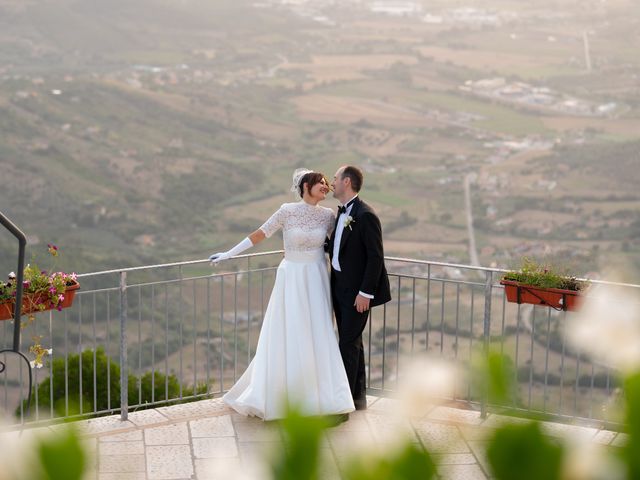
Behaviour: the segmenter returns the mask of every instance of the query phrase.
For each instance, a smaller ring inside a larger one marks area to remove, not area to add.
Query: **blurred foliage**
[[[429,453],[417,444],[408,442],[399,449],[388,452],[386,456],[372,458],[364,457],[351,463],[345,473],[344,478],[351,480],[401,480],[420,479],[427,480],[436,477],[436,466]]]
[[[490,405],[518,405],[519,401],[517,387],[513,381],[516,377],[516,372],[513,362],[509,356],[492,351],[486,355],[479,350],[476,351],[475,360],[472,366],[471,380],[473,385],[473,390],[481,392],[482,398],[486,398]]]
[[[38,453],[41,461],[42,473],[41,480],[79,480],[82,478],[87,465],[87,455],[82,446],[80,436],[70,427],[62,430],[57,436],[42,439],[37,446]]]
[[[563,447],[552,439],[543,435],[539,423],[533,422],[523,425],[506,425],[497,430],[490,441],[487,452],[488,458],[494,477],[499,480],[537,480],[541,479],[552,480],[560,478],[563,456]]]
[[[319,478],[320,454],[320,444],[324,433],[327,428],[340,422],[340,416],[328,417],[305,417],[293,408],[280,423],[284,447],[279,455],[272,463],[273,478],[280,480],[310,480]],[[384,455],[375,456],[369,455],[353,457],[343,473],[342,477],[347,480],[402,480],[416,478],[427,480],[436,476],[436,467],[428,452],[419,445],[408,442],[397,449],[391,449]]]
[[[539,422],[533,421],[525,424],[507,424],[496,430],[491,437],[487,449],[487,455],[492,475],[498,480],[527,480],[541,479],[552,480],[560,478],[564,452],[562,444],[544,435]],[[517,391],[515,383],[515,370],[512,360],[507,356],[490,350],[486,355],[477,355],[472,376],[477,386],[483,393],[489,404],[517,404]]]
[[[640,372],[636,372],[625,379],[624,387],[626,406],[626,427],[628,435],[628,440],[622,451],[623,460],[627,467],[627,474],[629,479],[636,479],[640,478]]]
[[[320,442],[324,431],[330,424],[328,419],[324,417],[312,417],[306,418],[293,408],[281,423],[281,428],[283,443],[280,456],[275,459],[272,465],[273,478],[283,480],[312,480],[319,479]]]
[[[525,423],[507,424],[494,430],[487,442],[488,475],[497,480],[529,480],[592,479],[607,478],[607,473],[586,471],[577,476],[567,475],[571,461],[568,445],[563,439],[550,437],[544,433],[540,422],[532,420]],[[319,417],[304,417],[297,409],[291,409],[286,418],[278,422],[283,444],[271,462],[271,477],[280,480],[316,480],[321,478],[322,466],[321,443],[328,428],[340,424],[341,416]],[[408,438],[373,454],[370,450],[354,454],[341,463],[341,477],[347,480],[390,480],[429,479],[437,477],[437,467],[430,454],[424,447]],[[71,479],[82,478],[87,462],[80,438],[71,428],[59,435],[39,438],[36,449],[39,461],[27,467],[37,472],[32,478],[55,479]],[[640,478],[640,372],[625,378],[626,423],[628,440],[622,447],[607,451],[605,462],[617,457],[626,467],[626,479]],[[474,375],[482,378],[486,396],[493,401],[508,400],[513,394],[514,369],[510,359],[493,351],[476,359]],[[91,365],[92,351],[83,352],[83,363]],[[163,386],[166,379],[157,376],[154,381],[156,386]],[[143,376],[143,384],[151,386],[151,374]],[[106,363],[104,352],[96,352],[96,358]],[[180,386],[171,379],[172,391]],[[145,397],[151,394],[147,387],[142,390]],[[111,377],[117,377],[117,368],[111,371]]]
[[[554,480],[564,478],[567,456],[567,450],[562,441],[545,435],[539,422],[533,421],[523,424],[507,424],[495,430],[488,443],[487,454],[491,477],[500,480]],[[293,408],[284,420],[279,422],[283,445],[271,464],[272,478],[280,480],[315,480],[321,478],[321,443],[326,430],[337,423],[335,417],[305,417]],[[347,480],[400,480],[436,478],[437,468],[428,451],[408,439],[382,453],[372,454],[368,452],[352,456],[346,463],[340,475]],[[87,462],[81,443],[81,439],[72,428],[56,436],[42,437],[35,446],[40,461],[27,467],[36,471],[33,478],[52,479],[77,479],[82,478]],[[614,454],[621,456],[627,468],[627,479],[640,478],[640,373],[626,378],[627,422],[629,437],[628,442]],[[484,372],[489,399],[508,398],[513,371],[501,355],[490,353],[486,358],[486,363],[478,369]]]

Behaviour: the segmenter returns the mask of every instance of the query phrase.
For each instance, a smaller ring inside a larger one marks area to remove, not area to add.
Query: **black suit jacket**
[[[350,214],[353,220],[349,227],[345,227],[342,234],[339,252],[339,261],[342,275],[346,277],[349,291],[344,293],[354,300],[358,290],[375,296],[371,301],[371,306],[381,305],[391,300],[389,281],[384,262],[384,256],[381,225],[379,219],[372,208],[356,196]],[[333,256],[336,228],[329,239],[328,249],[331,260]],[[332,267],[332,279],[334,278]]]

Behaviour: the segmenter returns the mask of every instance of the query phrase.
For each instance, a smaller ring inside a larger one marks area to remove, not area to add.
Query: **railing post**
[[[486,271],[485,287],[484,292],[485,299],[484,306],[483,331],[483,351],[484,359],[488,362],[489,354],[490,335],[491,317],[492,289],[492,271]],[[489,378],[483,380],[485,383],[485,388],[483,389],[481,401],[481,418],[486,418],[487,414],[488,392],[488,385],[487,385]]]
[[[25,249],[27,243],[25,234],[10,220],[0,212],[0,223],[15,236],[19,243],[18,266],[15,282],[16,282],[16,296],[14,312],[14,325],[13,348],[13,352],[19,352],[20,348],[21,318],[21,312],[22,304]]]
[[[127,272],[120,272],[120,368],[121,372],[120,377],[120,394],[121,416],[122,421],[128,420],[128,373],[127,350],[127,340],[126,336],[127,318],[127,284],[126,280]]]

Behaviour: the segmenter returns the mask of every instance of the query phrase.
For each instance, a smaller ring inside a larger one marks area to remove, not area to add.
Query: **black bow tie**
[[[355,201],[353,200],[347,203],[348,204],[342,206],[338,206],[338,215],[343,214],[341,213],[346,213],[347,208]]]

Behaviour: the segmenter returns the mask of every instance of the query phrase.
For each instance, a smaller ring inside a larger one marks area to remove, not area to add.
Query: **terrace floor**
[[[277,424],[237,415],[218,398],[130,413],[127,421],[121,421],[119,415],[76,422],[89,450],[95,453],[88,479],[102,480],[147,479],[240,479],[269,478],[268,456],[280,446]],[[493,414],[482,420],[478,411],[448,406],[434,407],[422,417],[408,419],[398,416],[399,404],[391,398],[369,397],[369,409],[352,413],[348,421],[327,431],[320,447],[323,460],[321,479],[339,479],[341,466],[357,451],[385,451],[400,438],[407,438],[429,450],[437,464],[440,477],[447,479],[490,479],[485,458],[487,438],[494,428],[506,421],[525,421]],[[552,436],[573,436],[591,442],[616,446],[624,442],[624,434],[588,427],[542,422],[546,433]],[[25,430],[29,434],[66,427],[58,425]],[[2,433],[3,442],[19,435],[18,430]]]

